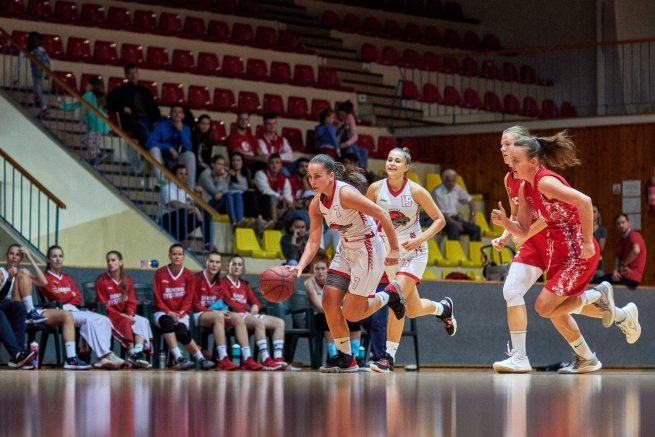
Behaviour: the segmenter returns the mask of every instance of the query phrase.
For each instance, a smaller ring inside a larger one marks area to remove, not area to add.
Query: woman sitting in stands
[[[151,364],[146,358],[144,349],[150,350],[152,335],[149,320],[136,314],[136,299],[132,279],[123,271],[123,258],[120,252],[114,250],[106,253],[107,271],[99,276],[95,281],[96,293],[96,301],[105,304],[108,317],[111,320],[117,334],[115,336],[128,351],[127,361],[134,367],[143,368],[150,368]]]

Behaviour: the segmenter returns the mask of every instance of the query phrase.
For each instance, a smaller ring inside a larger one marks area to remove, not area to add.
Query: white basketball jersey
[[[352,209],[347,209],[342,206],[340,200],[340,192],[342,188],[350,185],[337,179],[331,201],[328,201],[322,193],[319,198],[320,210],[326,222],[330,228],[337,231],[342,239],[348,242],[353,241],[357,241],[372,237],[377,234],[377,228],[375,222],[371,217]]]
[[[419,206],[414,200],[411,194],[410,181],[406,178],[403,186],[399,192],[394,192],[389,185],[388,179],[384,179],[377,196],[376,202],[379,206],[388,211],[399,241],[404,241],[410,238],[413,238],[422,233],[419,221]]]

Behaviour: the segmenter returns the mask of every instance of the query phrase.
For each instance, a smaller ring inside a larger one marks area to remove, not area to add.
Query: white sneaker
[[[575,360],[567,366],[558,370],[558,373],[563,374],[575,374],[588,373],[596,371],[602,369],[602,364],[597,358],[595,353],[593,359],[588,360],[579,355],[575,354]]]
[[[512,350],[505,353],[510,357],[502,361],[494,362],[493,367],[494,371],[501,373],[525,373],[533,371],[528,358],[528,357],[515,349]]]
[[[608,281],[604,281],[595,287],[601,294],[600,299],[593,304],[595,306],[599,309],[602,315],[602,323],[605,328],[609,328],[615,320],[615,306],[613,292],[613,287]]]
[[[626,336],[626,340],[628,344],[634,344],[639,338],[641,334],[641,327],[638,320],[638,308],[634,303],[630,302],[626,306],[622,308],[626,315],[625,321],[616,324]]]
[[[125,361],[118,357],[111,351],[109,354],[94,363],[94,368],[111,369],[117,369],[121,368]]]

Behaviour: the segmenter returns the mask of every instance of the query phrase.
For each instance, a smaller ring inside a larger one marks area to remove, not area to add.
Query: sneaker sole
[[[377,373],[389,373],[392,371],[389,369],[383,369],[373,364],[370,365],[370,370]]]
[[[638,309],[635,304],[631,302],[627,305],[633,305],[634,307],[634,313],[635,311],[634,317],[631,316],[633,322],[636,328],[635,327],[636,334],[636,338],[632,339],[633,340],[629,339],[626,335],[626,340],[629,344],[633,344],[637,342],[641,335],[641,327],[638,320]],[[623,321],[627,323],[627,320]]]
[[[599,360],[596,365],[583,368],[577,370],[573,370],[559,369],[558,372],[560,374],[581,374],[594,372],[599,370],[602,369],[602,364]]]
[[[346,369],[335,367],[325,368],[321,367],[319,370],[320,373],[355,373],[359,371],[359,366],[353,366],[355,367],[350,367]]]
[[[501,365],[494,363],[493,366],[493,370],[498,373],[506,373],[504,374],[514,373],[518,374],[531,372],[533,370],[531,367],[528,369],[518,369]]]
[[[93,367],[89,365],[88,367],[86,366],[77,366],[64,364],[64,369],[69,370],[89,370]]]
[[[603,327],[607,328],[611,327],[615,318],[615,305],[613,292],[613,288],[610,284],[608,287],[604,287],[609,290],[607,294],[608,300],[610,304],[609,306],[613,310],[608,313],[602,313],[602,323]]]
[[[443,299],[450,303],[451,312],[451,316],[450,317],[452,325],[453,332],[449,334],[448,332],[449,336],[453,336],[456,334],[457,330],[457,323],[456,319],[454,315],[454,303],[450,297],[446,297]]]

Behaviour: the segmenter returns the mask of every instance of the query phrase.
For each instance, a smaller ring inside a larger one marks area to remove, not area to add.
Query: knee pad
[[[181,342],[183,345],[187,345],[192,341],[192,337],[191,334],[185,325],[181,323],[179,323],[175,329],[175,332],[177,340]]]
[[[330,286],[336,288],[345,292],[347,292],[349,286],[350,280],[340,275],[334,273],[328,272],[325,284],[325,286]]]
[[[503,295],[507,303],[508,307],[524,305],[525,303],[523,296],[526,294],[529,289],[543,273],[543,271],[536,267],[520,263],[512,263],[503,287]]]
[[[159,317],[158,322],[160,329],[163,333],[170,333],[175,332],[176,328],[176,327],[171,317],[167,315],[166,315]]]

